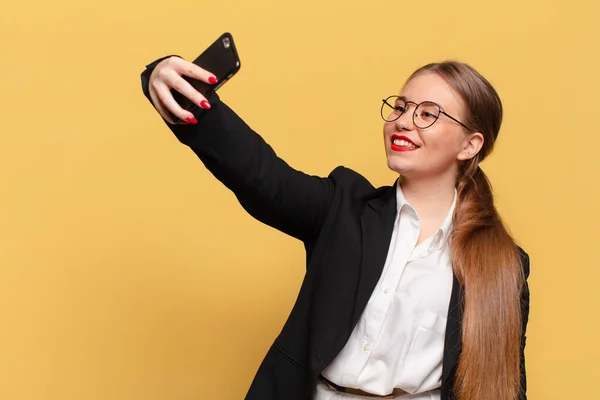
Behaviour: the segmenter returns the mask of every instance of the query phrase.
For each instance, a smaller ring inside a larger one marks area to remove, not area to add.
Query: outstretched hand
[[[211,73],[205,70],[193,63],[176,56],[172,56],[161,61],[154,69],[149,79],[149,92],[152,103],[160,115],[168,122],[172,124],[179,123],[183,121],[194,124],[198,122],[192,113],[182,108],[176,101],[171,93],[171,89],[174,89],[186,97],[195,104],[205,109],[210,109],[210,104],[204,96],[182,77],[183,75],[195,79],[211,84],[217,83],[216,77]],[[180,119],[180,121],[173,121],[173,115]]]

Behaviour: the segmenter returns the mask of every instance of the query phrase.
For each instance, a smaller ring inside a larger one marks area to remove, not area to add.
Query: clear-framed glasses
[[[473,131],[468,127],[457,119],[442,110],[440,106],[436,103],[431,101],[425,101],[417,104],[417,103],[406,100],[403,96],[392,95],[383,100],[383,103],[381,109],[381,117],[387,122],[392,122],[398,119],[404,113],[408,110],[409,103],[415,106],[412,117],[414,126],[420,129],[426,129],[433,125],[439,118],[442,113],[465,128],[469,131]]]

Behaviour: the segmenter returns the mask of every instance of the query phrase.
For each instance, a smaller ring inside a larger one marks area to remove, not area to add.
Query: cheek
[[[384,134],[388,133],[394,129],[394,123],[384,123],[383,128],[383,132]]]
[[[437,156],[445,158],[455,158],[462,147],[462,134],[459,132],[444,130],[446,131],[427,132],[427,137],[423,136],[425,147],[429,153],[435,153]]]
[[[392,123],[385,123],[383,127],[383,134],[384,142],[388,136],[394,131],[394,124]]]

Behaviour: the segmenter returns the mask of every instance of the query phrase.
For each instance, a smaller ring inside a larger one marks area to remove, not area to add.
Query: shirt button
[[[368,343],[364,345],[363,350],[366,352],[370,351],[370,347]]]
[[[388,292],[389,294],[389,288],[386,288],[382,291],[387,294]]]

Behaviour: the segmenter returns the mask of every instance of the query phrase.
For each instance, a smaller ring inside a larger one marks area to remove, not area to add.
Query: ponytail
[[[492,188],[484,172],[479,166],[479,155],[463,166],[457,182],[457,204],[453,217],[453,230],[451,241],[453,268],[463,291],[464,307],[462,330],[463,345],[457,369],[454,391],[458,400],[512,400],[518,398],[520,391],[520,350],[522,329],[520,294],[525,280],[517,246],[505,227],[494,205]]]

